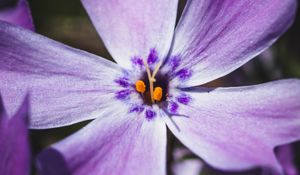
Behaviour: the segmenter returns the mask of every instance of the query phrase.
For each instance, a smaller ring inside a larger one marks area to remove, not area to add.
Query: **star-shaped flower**
[[[228,0],[192,0],[188,1],[174,33],[177,8],[177,0],[109,0],[81,0],[107,48],[117,64],[80,50],[74,49],[23,29],[4,23],[0,23],[0,77],[1,81],[0,89],[11,112],[15,111],[19,96],[28,89],[32,94],[31,103],[32,107],[31,128],[39,129],[60,127],[91,119],[96,119],[79,131],[66,139],[54,145],[40,155],[39,164],[43,172],[59,174],[63,164],[58,164],[56,160],[61,159],[65,161],[65,170],[75,175],[88,174],[112,175],[119,174],[162,175],[166,173],[166,125],[181,142],[213,167],[225,170],[241,170],[259,166],[268,166],[280,174],[282,170],[273,152],[273,147],[300,139],[300,81],[296,79],[282,80],[254,86],[226,88],[204,88],[199,86],[230,73],[260,53],[274,42],[292,23],[297,5],[295,0],[234,1]]]

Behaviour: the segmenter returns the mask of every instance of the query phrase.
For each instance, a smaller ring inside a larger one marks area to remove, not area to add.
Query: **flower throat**
[[[158,63],[154,70],[152,72],[148,65],[146,61],[143,62],[143,63],[146,69],[146,72],[145,72],[140,80],[136,81],[135,86],[136,91],[140,93],[145,103],[146,104],[151,105],[165,100],[167,96],[168,86],[168,77],[160,74],[158,72],[161,65],[161,63]]]

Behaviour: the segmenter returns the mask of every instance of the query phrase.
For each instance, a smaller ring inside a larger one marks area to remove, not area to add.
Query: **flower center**
[[[115,92],[115,98],[126,103],[123,104],[129,105],[128,112],[131,113],[143,113],[145,117],[149,121],[156,117],[156,108],[157,106],[169,113],[178,115],[180,112],[180,107],[183,105],[189,105],[193,99],[188,95],[183,92],[179,93],[171,90],[173,86],[169,82],[172,80],[176,81],[183,82],[189,79],[193,72],[182,64],[182,60],[180,55],[170,55],[163,59],[158,57],[157,51],[153,48],[145,59],[139,56],[133,56],[131,59],[133,69],[129,71],[125,71],[124,74],[118,76],[114,81],[119,87]],[[134,101],[139,94],[141,99]],[[131,74],[133,79],[130,78]]]
[[[152,72],[148,65],[146,61],[143,62],[143,63],[146,69],[146,71],[141,80],[136,81],[135,86],[136,91],[140,93],[145,103],[150,105],[161,101],[166,99],[167,95],[167,92],[168,80],[167,76],[160,75],[158,72],[160,67],[161,67],[161,62],[157,64],[154,70]]]

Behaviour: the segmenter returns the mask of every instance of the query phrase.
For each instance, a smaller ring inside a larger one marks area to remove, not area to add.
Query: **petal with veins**
[[[112,56],[120,65],[129,69],[131,68],[131,60],[135,56],[139,56],[146,59],[151,49],[155,49],[159,51],[158,58],[163,59],[169,51],[174,32],[178,0],[163,0],[165,1],[157,0],[108,0],[82,0],[82,2],[96,28],[103,40],[105,45]]]
[[[27,90],[30,91],[31,96],[30,103],[32,107],[30,122],[31,128],[52,128],[71,124],[85,120],[96,118],[108,107],[116,105],[114,100],[115,92],[123,88],[115,83],[114,78],[123,71],[119,66],[100,57],[64,45],[24,29],[2,22],[0,24],[0,53],[1,57],[0,62],[0,90],[7,105],[7,110],[8,114],[12,114],[17,110],[17,105],[23,99],[20,99]]]
[[[206,83],[223,76],[231,72],[247,62],[275,42],[276,39],[287,30],[292,23],[295,15],[297,4],[297,0],[265,0],[261,1],[245,0],[240,1],[224,0],[189,0],[179,23],[176,29],[173,48],[171,55],[180,55],[182,62],[177,70],[183,70],[190,69],[189,79],[184,79],[184,81],[178,81],[181,79],[175,79],[180,87],[188,87],[200,85]]]
[[[186,105],[179,106],[178,113],[189,117],[174,116],[170,118],[178,125],[178,129],[171,123],[167,120],[168,126],[177,137],[189,148],[208,163],[216,168],[227,170],[241,170],[261,165],[271,167],[275,170],[282,171],[273,150],[275,146],[292,142],[300,138],[300,88],[300,80],[290,79],[253,86],[244,87],[208,89],[202,88],[191,88],[184,92],[192,97],[192,101]]]
[[[84,128],[66,139],[55,144],[51,147],[40,154],[38,160],[42,174],[51,174],[50,172],[57,169],[63,172],[69,172],[74,175],[83,175],[87,174],[108,175],[106,174],[115,175],[123,174],[130,175],[164,175],[166,172],[166,127],[164,122],[159,117],[154,120],[148,121],[142,114],[138,115],[134,113],[125,116],[126,108],[120,106],[124,112],[117,112],[112,110],[109,117],[99,118],[93,121]],[[63,163],[57,164],[49,159],[54,156]]]

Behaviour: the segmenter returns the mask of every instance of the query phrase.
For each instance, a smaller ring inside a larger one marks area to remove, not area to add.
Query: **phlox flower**
[[[0,88],[10,113],[14,112],[20,96],[30,89],[31,95],[32,115],[30,119],[30,127],[34,129],[42,129],[66,126],[86,120],[94,119],[91,123],[69,137],[55,144],[40,154],[38,163],[43,173],[83,175],[87,174],[112,175],[122,174],[131,175],[164,175],[166,171],[166,161],[167,127],[187,147],[212,167],[223,170],[242,170],[260,166],[270,167],[274,172],[283,173],[274,153],[274,147],[300,139],[300,80],[290,79],[243,87],[207,88],[201,85],[228,74],[259,54],[277,40],[279,36],[285,32],[293,22],[297,5],[296,0],[265,0],[261,1],[245,0],[241,1],[223,0],[189,0],[175,29],[178,0],[109,0],[81,0],[109,52],[116,62],[112,62],[95,55],[70,47],[24,29],[4,23],[0,23]]]

